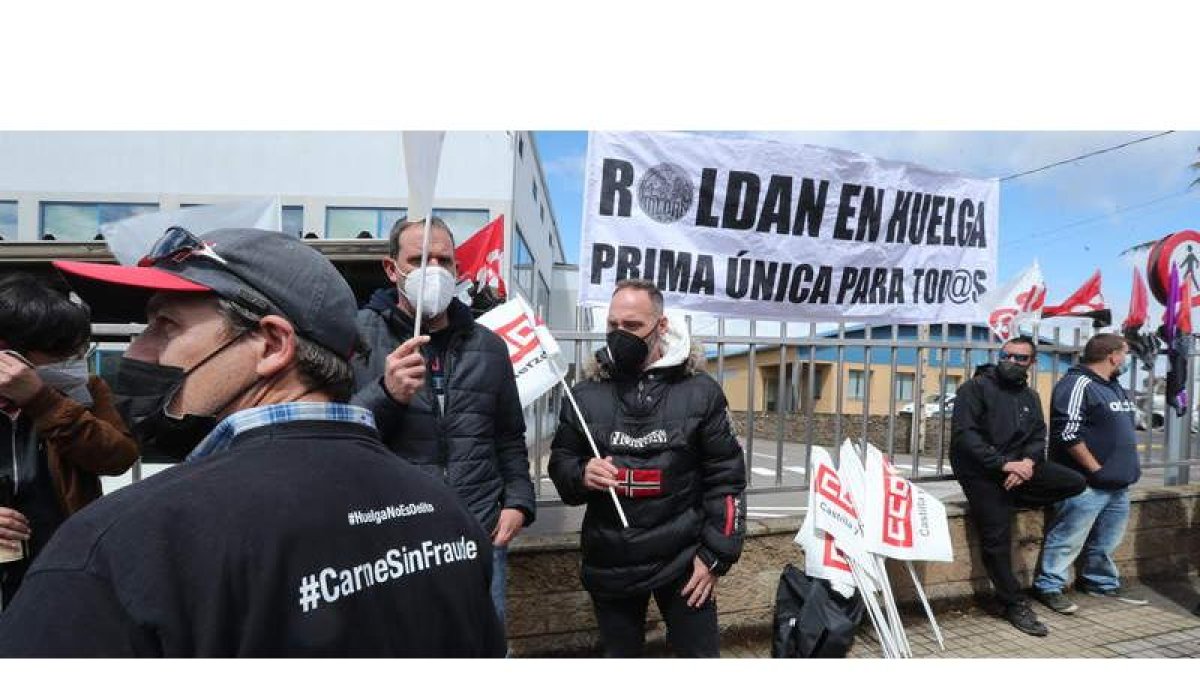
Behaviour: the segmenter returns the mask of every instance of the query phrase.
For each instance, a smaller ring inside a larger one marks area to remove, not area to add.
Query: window
[[[100,225],[159,210],[158,205],[153,203],[95,203],[73,202],[41,202],[40,207],[40,220],[41,238],[45,240],[78,241],[94,240],[100,238]]]
[[[18,235],[17,228],[17,202],[13,201],[0,201],[0,239],[10,241],[16,240]]]
[[[326,208],[326,239],[386,238],[397,221],[406,217],[407,209],[399,208],[340,207],[331,206]]]
[[[436,209],[432,210],[434,216],[442,219],[451,230],[456,244],[460,244],[488,224],[489,220],[489,211],[482,209]]]
[[[296,238],[300,238],[303,232],[303,219],[304,211],[303,206],[283,206],[281,216],[282,232]]]
[[[536,299],[534,305],[536,315],[544,321],[549,321],[549,313],[550,295],[549,286],[540,271],[537,275],[538,284],[536,290]]]
[[[865,373],[861,370],[849,370],[848,387],[848,398],[852,400],[863,400],[865,396]]]
[[[543,205],[539,205],[540,220],[544,223],[545,221],[545,210]]]
[[[519,228],[519,223],[515,230],[516,236],[516,243],[513,260],[514,277],[518,285],[522,290],[527,298],[532,296],[535,261],[529,248]]]
[[[961,383],[962,378],[961,375],[956,375],[947,374],[943,386],[943,394],[947,393],[952,394],[956,392]]]
[[[524,146],[523,137],[518,131],[518,151],[519,157],[523,159],[523,154]]]
[[[538,187],[536,181],[531,183],[532,189],[532,196],[536,204],[538,197]]]
[[[897,373],[895,376],[895,390],[894,394],[897,401],[913,401],[914,397],[915,375],[911,373]]]

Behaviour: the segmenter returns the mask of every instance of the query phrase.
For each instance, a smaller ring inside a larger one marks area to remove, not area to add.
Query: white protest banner
[[[732,317],[805,321],[837,320],[910,323],[971,322],[985,318],[979,298],[995,286],[1000,194],[998,179],[978,179],[829,148],[676,133],[596,132],[589,139],[580,261],[580,303],[607,304],[618,279],[639,278],[653,280],[673,307]]]
[[[102,224],[100,230],[110,251],[121,265],[135,266],[168,228],[174,226],[181,227],[198,236],[211,230],[236,227],[259,229],[278,232],[283,228],[279,197],[259,199],[156,211]]]
[[[943,504],[923,489],[904,478],[874,446],[868,445],[865,471],[868,488],[863,501],[865,535],[867,548],[874,553],[899,560],[953,561],[953,554],[945,508]]]
[[[561,350],[548,329],[538,324],[528,303],[517,293],[510,300],[479,317],[476,322],[493,331],[506,342],[516,378],[522,407],[526,407],[562,380],[567,369],[561,362]]]

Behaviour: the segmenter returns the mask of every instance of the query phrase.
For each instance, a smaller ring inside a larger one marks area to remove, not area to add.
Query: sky
[[[1121,251],[1183,229],[1200,229],[1200,185],[1188,188],[1200,175],[1191,165],[1200,161],[1200,131],[1176,131],[1167,135],[1001,182],[998,269],[1002,284],[1037,259],[1048,287],[1047,304],[1058,302],[1077,289],[1097,269],[1101,269],[1103,292],[1118,325],[1126,316],[1131,291],[1133,261]],[[737,131],[720,134],[831,147],[982,178],[1005,177],[1165,131],[1153,129],[1121,131],[1022,132],[878,131],[761,132]],[[535,135],[568,262],[578,262],[587,132],[579,131],[538,131]],[[1151,320],[1158,322],[1162,309],[1151,297]]]

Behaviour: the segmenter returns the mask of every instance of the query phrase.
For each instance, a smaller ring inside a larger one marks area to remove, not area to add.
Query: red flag
[[[460,281],[466,280],[478,283],[480,287],[491,285],[497,287],[501,297],[506,297],[506,288],[501,275],[501,266],[504,248],[504,216],[500,215],[486,226],[458,246],[456,250],[456,256]]]
[[[1145,323],[1148,317],[1148,292],[1139,270],[1135,267],[1133,271],[1133,284],[1128,316],[1122,324],[1122,332],[1138,332]]]
[[[1101,291],[1101,274],[1098,269],[1080,288],[1059,305],[1048,305],[1043,308],[1042,318],[1049,318],[1061,316],[1092,318],[1094,327],[1101,327],[1111,325],[1111,311],[1106,304]]]

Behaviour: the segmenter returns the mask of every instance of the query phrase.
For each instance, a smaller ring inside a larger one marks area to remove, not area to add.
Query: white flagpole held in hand
[[[422,251],[419,282],[419,293],[417,303],[415,309],[414,337],[419,336],[422,322],[423,312],[424,290],[426,278],[425,271],[427,264],[431,232],[431,225],[432,215],[428,214],[424,220]]]
[[[562,384],[567,397],[573,408],[582,429],[596,458],[603,459],[600,453],[578,405],[569,387],[563,379]],[[614,489],[610,486],[608,490],[623,526],[627,528],[630,527],[628,521]]]
[[[918,595],[921,601],[941,650],[945,652],[945,648],[940,628],[932,611],[923,588],[915,572],[912,561],[906,561],[906,565],[908,569]]]

